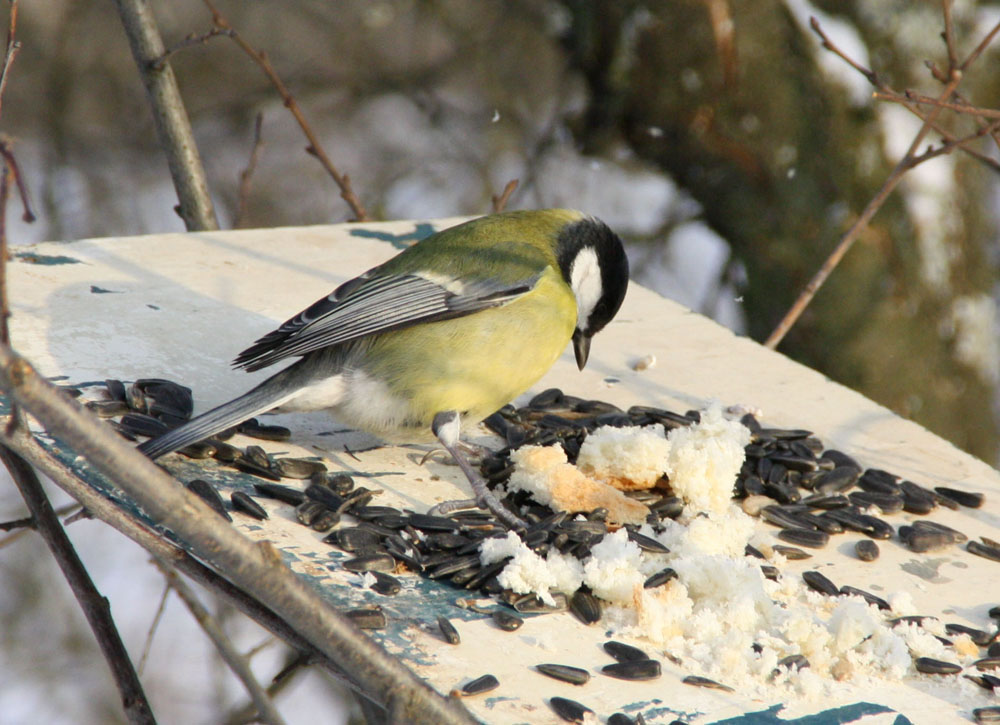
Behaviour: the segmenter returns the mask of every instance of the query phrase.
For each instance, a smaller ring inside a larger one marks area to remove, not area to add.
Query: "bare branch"
[[[268,58],[266,53],[255,49],[230,25],[228,21],[214,5],[211,0],[203,0],[213,16],[214,27],[227,31],[227,35],[249,56],[256,62],[278,92],[286,106],[295,118],[309,143],[305,150],[317,158],[328,173],[333,179],[341,191],[341,198],[349,205],[355,216],[354,221],[368,221],[370,217],[352,187],[349,176],[341,173],[336,169],[323,148],[294,97],[278,75]]]
[[[994,38],[1000,30],[1000,22],[999,20],[984,37],[980,43],[976,47],[962,63],[958,66],[958,70],[964,72],[971,66],[992,42]]]
[[[943,36],[945,41],[948,59],[949,71],[953,71],[959,67],[954,37],[954,32],[951,8],[953,0],[942,0],[942,10],[944,21],[944,31]]]
[[[961,102],[957,103],[939,98],[929,97],[909,91],[902,95],[894,92],[877,91],[872,95],[876,98],[901,103],[905,101],[910,101],[916,103],[954,111],[960,114],[977,116],[983,118],[1000,119],[1000,110],[972,106]]]
[[[494,213],[498,213],[503,211],[511,196],[517,188],[519,183],[519,179],[511,179],[505,186],[501,194],[492,196],[492,208]]]
[[[167,562],[155,558],[155,563],[165,576],[170,586],[178,595],[185,604],[196,621],[212,641],[220,655],[247,690],[257,710],[255,719],[271,725],[281,725],[285,722],[268,695],[256,679],[247,660],[235,647],[220,625],[201,603],[193,592]]]
[[[232,32],[221,28],[213,28],[206,33],[200,35],[195,33],[189,34],[185,39],[171,47],[166,49],[162,55],[151,63],[151,67],[156,70],[160,70],[164,67],[170,56],[183,49],[196,45],[201,45],[216,37],[231,37]]]
[[[142,653],[140,657],[137,669],[141,676],[144,672],[146,663],[150,654],[153,640],[156,632],[162,619],[168,597],[171,590],[169,583],[167,583],[162,594],[148,631]]]
[[[117,684],[125,713],[130,723],[155,723],[155,718],[110,613],[109,603],[96,588],[59,522],[33,468],[21,457],[5,446],[0,446],[0,457],[7,468],[32,514],[38,530],[60,567],[92,629]]]
[[[472,723],[471,718],[461,704],[442,697],[343,617],[312,587],[292,573],[273,546],[266,542],[253,543],[221,519],[204,503],[105,426],[98,424],[77,402],[67,399],[7,346],[0,346],[0,386],[40,423],[135,501],[154,521],[172,531],[198,557],[224,573],[239,588],[256,594],[262,603],[359,684],[361,690],[391,708],[398,707],[403,720],[448,723]]]
[[[9,69],[21,46],[20,42],[15,39],[16,32],[18,9],[18,0],[10,0],[10,8],[8,28],[8,32],[4,56],[0,70],[0,104],[2,104],[2,98],[7,82]]]
[[[250,189],[252,176],[256,169],[263,144],[262,137],[262,128],[263,114],[259,111],[255,117],[253,145],[247,166],[239,175],[239,187],[237,209],[233,224],[233,228],[242,228],[247,214]]]
[[[188,231],[215,230],[219,228],[203,167],[186,110],[171,65],[163,59],[165,52],[164,45],[151,10],[146,0],[114,0],[130,44],[132,54],[149,97],[160,142],[165,152],[179,202],[178,212]]]
[[[946,142],[940,149],[930,150],[918,158],[917,152],[927,135],[932,129],[942,110],[941,105],[934,105],[926,116],[919,130],[912,140],[909,147],[879,190],[866,206],[858,218],[841,238],[837,245],[812,278],[764,343],[770,349],[776,348],[857,238],[910,168],[929,159],[960,147],[971,139],[956,139]],[[962,80],[962,73],[954,69],[937,100],[944,101],[950,97]],[[822,31],[818,22],[813,18],[810,25],[823,38],[825,47],[846,58],[829,40]],[[870,70],[860,70],[871,78],[875,77]],[[851,62],[852,66],[862,69],[861,65]],[[977,135],[983,135],[981,128]]]

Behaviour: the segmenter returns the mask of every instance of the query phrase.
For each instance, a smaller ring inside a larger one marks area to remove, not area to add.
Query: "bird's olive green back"
[[[383,273],[402,274],[430,269],[439,275],[448,275],[458,279],[479,279],[486,273],[508,284],[536,277],[546,265],[558,270],[555,239],[566,225],[584,218],[581,212],[559,209],[536,211],[513,211],[481,218],[446,229],[426,238],[377,268]]]

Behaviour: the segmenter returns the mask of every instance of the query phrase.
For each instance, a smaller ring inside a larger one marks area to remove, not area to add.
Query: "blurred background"
[[[218,8],[249,42],[267,53],[341,173],[347,173],[373,220],[484,214],[509,179],[521,181],[507,208],[574,207],[601,217],[628,240],[635,279],[757,341],[765,338],[904,153],[921,122],[901,107],[873,100],[867,80],[820,47],[808,24],[812,15],[843,50],[895,88],[940,93],[924,62],[946,63],[939,2],[890,0],[364,0],[217,1]],[[981,162],[957,152],[910,171],[778,349],[937,433],[991,464],[997,464],[998,343],[997,272],[1000,176]],[[114,4],[21,0],[18,37],[22,43],[4,95],[2,130],[12,137],[39,219],[27,226],[11,206],[10,244],[183,230],[169,173]],[[172,55],[222,226],[265,227],[346,222],[352,215],[324,170],[304,150],[306,140],[262,71],[222,36]],[[0,711],[5,722],[116,722],[122,719],[113,685],[82,617],[36,535],[4,543],[0,552]],[[143,676],[152,704],[163,722],[234,722],[245,697],[172,595]],[[80,522],[69,527],[138,660],[165,584],[141,550],[97,522]],[[334,684],[308,672],[277,703],[291,722],[340,722],[351,716]],[[199,0],[150,1],[168,47],[211,29],[211,14]],[[1000,2],[954,2],[955,34],[963,57],[1000,18]],[[962,93],[976,105],[1000,108],[999,41],[967,72]],[[288,655],[255,626],[215,606],[242,647],[265,644],[252,662],[266,682]],[[262,144],[244,215],[237,218],[239,176],[250,158],[256,113],[263,113]],[[0,519],[26,515],[15,491],[0,489]],[[996,160],[1000,154],[988,138],[978,148]],[[967,119],[954,132],[962,136],[973,128]]]

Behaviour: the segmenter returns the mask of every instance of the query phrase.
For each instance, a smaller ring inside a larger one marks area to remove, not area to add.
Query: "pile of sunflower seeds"
[[[498,629],[514,632],[523,622],[519,614],[569,611],[586,626],[601,620],[602,602],[584,587],[569,597],[556,593],[554,606],[545,604],[534,594],[517,594],[502,587],[497,578],[510,559],[483,566],[478,553],[483,539],[506,535],[508,529],[490,513],[471,509],[440,517],[371,503],[380,491],[358,486],[350,475],[330,472],[321,461],[298,458],[274,458],[253,444],[242,450],[226,442],[235,432],[271,441],[288,440],[290,430],[252,420],[177,452],[194,459],[209,458],[262,479],[253,484],[257,494],[294,506],[298,522],[326,535],[323,541],[352,555],[343,564],[344,570],[371,576],[371,590],[388,597],[400,592],[402,584],[393,574],[403,568],[462,590],[496,597],[502,605],[485,609],[462,597],[456,604],[490,615]],[[901,511],[928,516],[939,507],[982,507],[984,495],[947,487],[927,488],[883,470],[863,467],[847,453],[828,448],[809,430],[766,428],[748,413],[740,420],[752,434],[733,494],[747,512],[778,528],[775,551],[792,560],[811,557],[805,549],[825,548],[831,537],[850,530],[867,536],[853,547],[856,558],[869,563],[879,558],[877,541],[896,537],[913,552],[928,552],[964,543],[968,552],[1000,563],[1000,543],[982,536],[979,542],[952,528],[926,519],[896,527],[885,518]],[[552,388],[537,395],[525,407],[506,406],[483,422],[507,444],[482,460],[481,471],[493,487],[507,481],[513,469],[509,453],[524,445],[560,445],[573,463],[586,436],[598,427],[661,424],[667,431],[700,422],[699,411],[680,413],[642,405],[623,410],[606,402],[577,398]],[[109,400],[87,402],[87,406],[128,438],[158,435],[188,420],[194,408],[190,389],[164,379],[142,379],[128,386],[117,380],[105,381]],[[568,514],[537,504],[523,491],[506,496],[503,504],[529,524],[517,533],[527,546],[543,557],[551,548],[584,560],[608,532],[606,509]],[[1000,627],[992,633],[949,623],[948,635],[967,634],[987,652],[973,665],[978,673],[963,675],[984,689],[1000,691],[1000,678],[989,673],[1000,668]],[[601,669],[604,675],[629,680],[657,679],[661,673],[660,663],[623,643],[608,642],[604,648],[617,661]],[[682,512],[683,503],[666,488],[625,493],[649,507],[648,522],[656,532]],[[808,587],[830,596],[857,595],[882,609],[890,609],[887,601],[852,586],[838,586],[821,573],[812,570],[801,575]],[[567,665],[548,663],[535,667],[543,675],[582,686],[589,680],[589,672]],[[580,723],[591,709],[571,699],[552,697],[549,706],[564,720]],[[378,629],[387,626],[384,612],[375,605],[345,612],[361,628]],[[211,484],[196,479],[187,485],[224,517],[231,518],[224,502]],[[232,509],[257,518],[268,516],[253,497],[237,491],[230,496]],[[915,669],[928,674],[956,674],[964,668],[954,663],[919,657]],[[456,695],[471,696],[492,690],[500,683],[488,673],[455,690]],[[667,553],[668,549],[627,524],[628,537],[645,551]],[[677,576],[668,568],[647,578],[645,588],[663,586]],[[459,645],[459,634],[443,616],[437,621],[443,640]],[[726,685],[693,674],[682,681],[693,686],[728,689]],[[789,668],[809,667],[802,655],[792,655],[784,665]],[[763,575],[775,579],[782,575],[776,567],[761,563]],[[617,712],[608,723],[638,722]],[[281,484],[285,478],[306,481],[304,487]],[[901,617],[893,622],[924,621],[921,617]],[[1000,605],[989,613],[1000,625]],[[749,545],[747,555],[766,558]]]

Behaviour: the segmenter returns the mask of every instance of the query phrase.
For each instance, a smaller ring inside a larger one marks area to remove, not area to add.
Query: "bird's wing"
[[[530,291],[541,275],[511,283],[496,280],[474,281],[436,277],[430,274],[382,275],[372,271],[349,281],[260,339],[237,356],[233,365],[253,372],[289,356],[300,356],[319,349],[352,341],[363,337],[406,327],[419,323],[450,319],[504,304]]]

